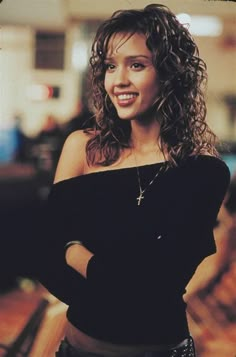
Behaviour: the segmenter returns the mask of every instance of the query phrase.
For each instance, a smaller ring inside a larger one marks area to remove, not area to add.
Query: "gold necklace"
[[[136,166],[137,174],[139,189],[139,195],[136,199],[137,201],[137,205],[140,206],[144,198],[144,194],[146,191],[153,183],[163,170],[165,165],[164,164],[160,167],[158,171],[153,178],[144,189],[143,189],[141,185],[141,181],[139,169],[137,163],[136,156],[134,153],[135,162]]]

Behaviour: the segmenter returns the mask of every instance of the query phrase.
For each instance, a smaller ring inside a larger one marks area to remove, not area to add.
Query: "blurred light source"
[[[34,101],[43,101],[49,99],[52,93],[52,88],[46,85],[42,84],[32,84],[28,86],[26,92],[27,98]]]
[[[187,27],[192,35],[199,36],[209,36],[214,37],[219,36],[222,34],[223,28],[223,24],[219,17],[215,16],[205,16],[195,15],[191,16],[185,13],[181,13],[177,15],[177,17],[180,23]]]
[[[82,41],[78,41],[74,43],[72,50],[72,63],[73,67],[77,70],[81,70],[81,71],[85,70],[88,64],[88,59],[87,44]]]
[[[26,92],[27,98],[33,101],[44,101],[53,98],[59,98],[60,94],[60,88],[56,86],[52,86],[43,84],[32,84],[28,86]]]
[[[177,18],[178,20],[181,24],[189,29],[189,27],[191,23],[191,16],[189,14],[185,13],[181,13],[177,15]]]

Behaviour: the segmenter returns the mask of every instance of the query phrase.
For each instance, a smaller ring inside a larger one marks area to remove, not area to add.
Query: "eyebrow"
[[[150,60],[151,58],[149,56],[143,55],[137,55],[133,56],[130,56],[124,57],[129,60],[129,59],[133,60],[131,59],[136,59],[141,57],[142,58]],[[111,56],[112,57],[107,57],[106,56],[105,61],[114,59],[114,55],[113,57]]]

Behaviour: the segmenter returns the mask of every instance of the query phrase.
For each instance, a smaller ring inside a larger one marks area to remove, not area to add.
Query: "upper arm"
[[[67,138],[63,146],[61,154],[58,163],[54,179],[54,183],[73,177],[82,175],[84,173],[84,169],[86,162],[86,144],[88,140],[88,136],[81,129],[70,134]]]

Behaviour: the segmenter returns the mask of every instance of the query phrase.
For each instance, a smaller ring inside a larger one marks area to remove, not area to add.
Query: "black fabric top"
[[[49,197],[45,213],[44,223],[39,230],[41,238],[37,248],[39,259],[35,258],[36,274],[38,279],[58,298],[69,305],[67,315],[72,324],[89,335],[99,339],[116,343],[131,344],[152,344],[175,343],[186,337],[188,330],[185,311],[186,307],[182,296],[189,281],[199,263],[207,256],[215,252],[213,229],[219,209],[230,181],[229,169],[224,162],[214,157],[202,155],[196,157],[190,157],[178,167],[162,172],[154,182],[146,191],[141,206],[136,205],[139,190],[136,167],[97,172],[64,180],[53,185]],[[66,265],[63,248],[66,242],[80,239],[94,254],[88,265],[86,279]],[[146,187],[164,163],[157,163],[139,167],[142,188]]]

